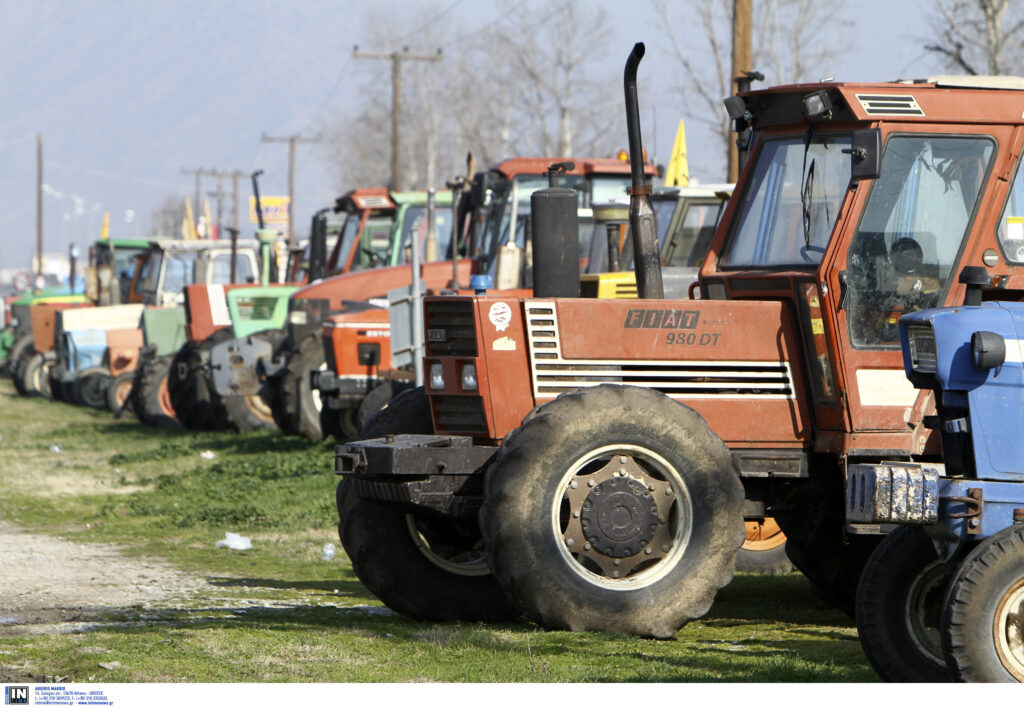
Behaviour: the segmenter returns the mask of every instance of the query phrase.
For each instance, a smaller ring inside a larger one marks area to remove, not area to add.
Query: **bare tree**
[[[522,3],[512,7],[499,20],[471,34],[456,29],[460,42],[446,44],[441,62],[411,62],[403,64],[401,169],[403,182],[413,188],[436,186],[465,169],[465,153],[472,152],[478,164],[487,165],[512,155],[570,156],[577,154],[612,154],[618,113],[610,108],[618,94],[607,91],[607,76],[594,77],[588,69],[598,59],[612,31],[605,14],[577,0],[560,0],[533,8]],[[387,185],[390,180],[390,63],[365,61],[358,68],[366,76],[358,95],[360,108],[353,118],[325,127],[339,184]],[[414,35],[417,43],[410,52],[432,51],[441,44],[441,27],[451,37],[452,27],[430,22],[437,8],[420,4],[398,17],[380,12],[364,17],[365,47],[389,52]]]
[[[1020,72],[1024,66],[1024,42],[1021,38],[1021,31],[1024,27],[1024,10],[1019,2],[1015,3],[1010,0],[935,0],[936,17],[931,21],[937,40],[924,46],[926,50],[941,55],[945,64],[954,71],[962,71],[973,76],[983,72],[993,75]]]
[[[681,69],[681,77],[675,88],[683,113],[690,119],[709,126],[713,134],[723,142],[722,156],[726,156],[732,136],[730,124],[722,105],[722,99],[735,91],[730,70],[733,0],[688,0],[683,3],[669,3],[664,0],[655,0],[654,5],[660,20],[659,26],[668,41],[669,53]],[[752,39],[752,69],[764,73],[766,85],[822,79],[831,74],[834,61],[848,48],[845,32],[853,23],[843,15],[843,9],[819,0],[756,0]],[[692,42],[693,33],[683,33],[679,28],[697,23],[706,44],[696,48]]]

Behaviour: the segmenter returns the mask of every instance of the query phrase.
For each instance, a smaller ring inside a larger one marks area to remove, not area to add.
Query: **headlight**
[[[468,391],[473,391],[477,390],[478,385],[476,373],[475,364],[467,363],[462,367],[461,380],[462,389]]]
[[[912,369],[920,373],[935,374],[937,366],[937,359],[935,338],[933,329],[929,326],[909,326],[908,335]]]
[[[308,322],[308,315],[306,311],[302,310],[296,310],[289,313],[288,318],[290,324],[298,326],[305,326]]]
[[[435,389],[443,389],[445,385],[442,363],[433,363],[430,368],[430,386]]]

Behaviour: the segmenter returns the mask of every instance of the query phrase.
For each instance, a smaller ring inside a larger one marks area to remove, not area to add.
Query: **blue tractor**
[[[855,611],[860,639],[869,661],[883,679],[897,681],[1024,682],[1024,364],[1024,302],[982,301],[982,289],[993,284],[984,267],[966,267],[959,275],[968,292],[965,305],[904,314],[898,321],[906,375],[917,389],[934,391],[935,414],[925,420],[941,439],[941,450],[926,450],[921,456],[885,464],[850,464],[847,480],[847,518],[851,532],[877,531],[888,534],[868,560],[858,585]]]

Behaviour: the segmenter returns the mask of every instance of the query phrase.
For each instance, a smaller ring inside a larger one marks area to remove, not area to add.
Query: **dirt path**
[[[197,592],[210,590],[210,586],[204,579],[175,570],[165,563],[127,557],[111,545],[75,544],[59,538],[28,533],[9,523],[0,522],[0,633],[30,633],[68,630],[68,623],[86,622],[102,613],[132,607],[144,607],[184,598]]]

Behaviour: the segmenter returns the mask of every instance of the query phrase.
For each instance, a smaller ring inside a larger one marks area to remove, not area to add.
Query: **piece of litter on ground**
[[[62,449],[59,445],[54,444],[50,445],[49,450],[54,453],[62,453]]]
[[[322,556],[323,561],[329,561],[334,559],[336,550],[334,543],[325,543],[323,547]]]
[[[234,533],[226,532],[224,539],[216,542],[215,547],[226,547],[235,550],[247,550],[252,548],[252,542],[250,538]]]
[[[18,622],[18,617],[0,617],[0,624],[13,624]]]
[[[211,460],[215,459],[216,455],[213,451],[209,450],[205,450],[200,454],[201,458],[207,460]]]
[[[120,667],[120,663],[116,661],[113,662],[99,663],[98,666],[107,670],[114,670]]]

